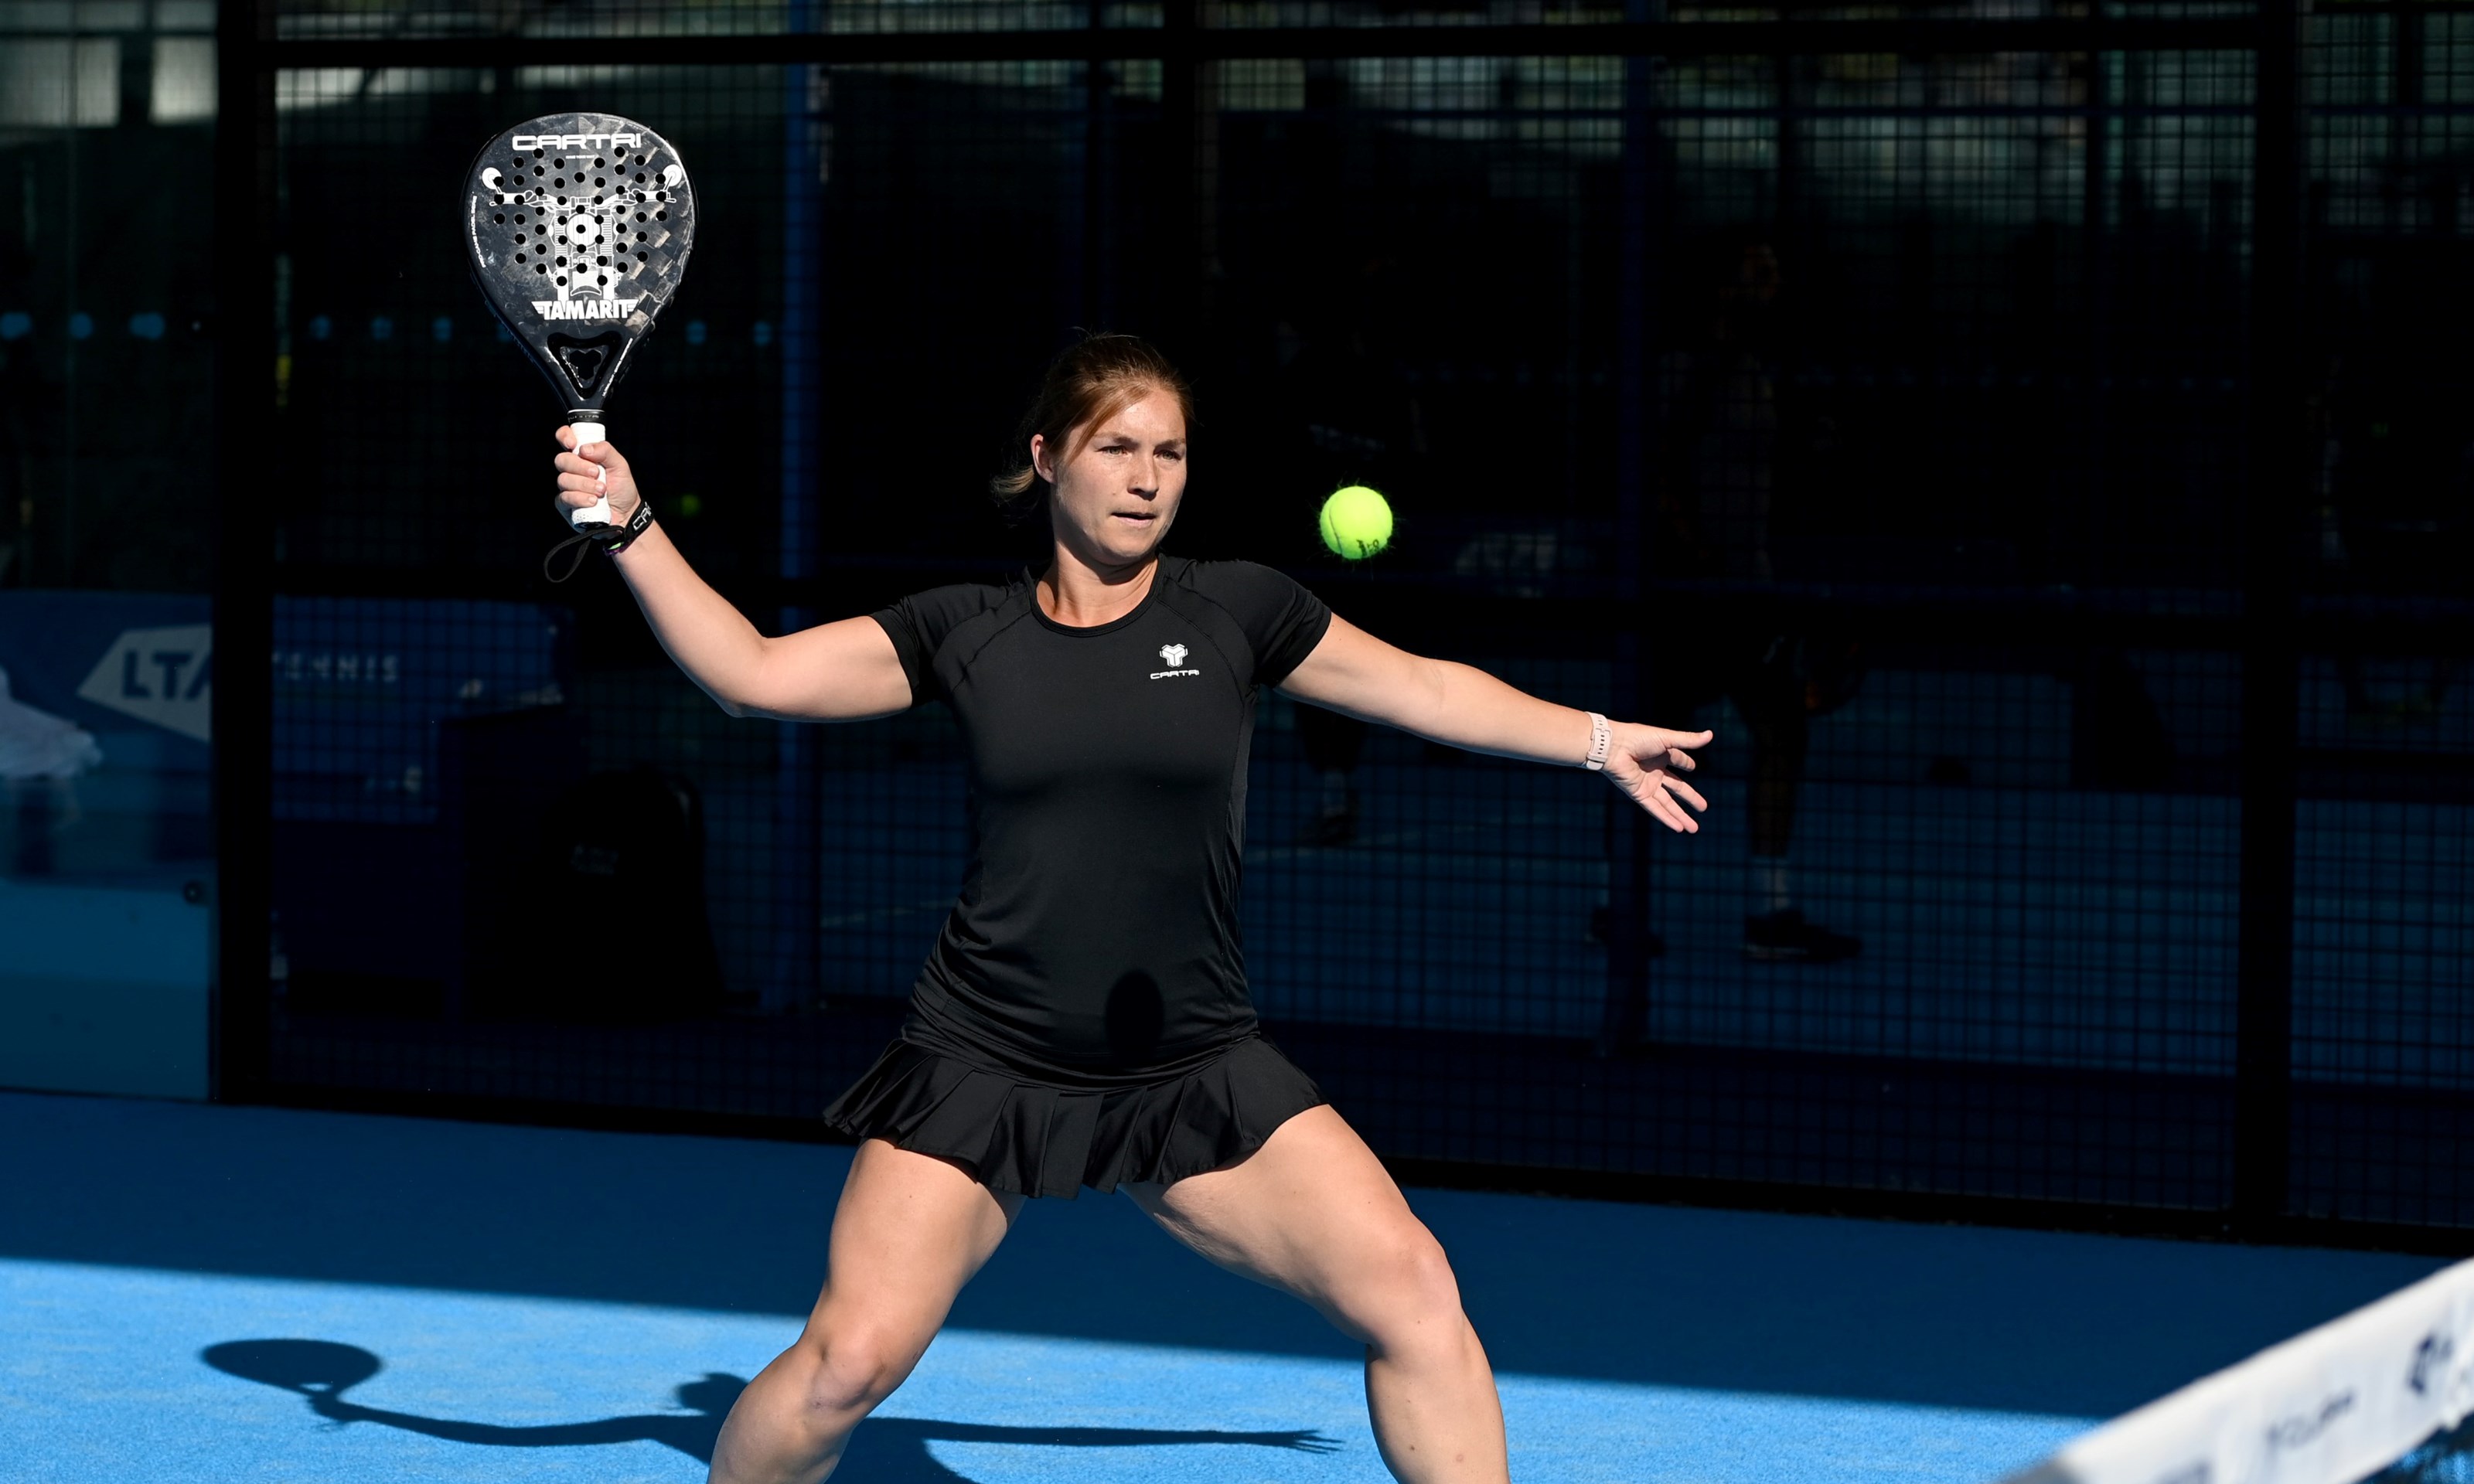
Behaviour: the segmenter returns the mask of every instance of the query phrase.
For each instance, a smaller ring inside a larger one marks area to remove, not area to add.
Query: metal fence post
[[[817,621],[808,603],[822,534],[818,526],[817,355],[823,247],[814,78],[818,64],[795,60],[784,69],[784,259],[781,336],[780,542],[777,572],[787,600],[776,614],[780,633],[792,633]],[[819,741],[813,727],[786,721],[776,723],[775,823],[780,841],[773,875],[773,945],[764,975],[763,1008],[779,1012],[813,1001],[819,987],[822,842]],[[794,0],[788,24],[795,34],[822,29],[824,0]]]
[[[1640,635],[1648,621],[1645,604],[1652,427],[1657,371],[1651,300],[1661,168],[1657,103],[1660,58],[1632,56],[1625,58],[1620,174],[1618,379],[1614,595],[1622,619],[1615,634],[1612,703],[1627,717],[1658,725],[1682,725],[1682,718],[1646,715]],[[1604,940],[1608,954],[1606,999],[1596,1047],[1601,1055],[1612,1054],[1646,1035],[1652,826],[1644,814],[1620,798],[1610,796],[1608,908]],[[1626,20],[1643,24],[1663,19],[1663,0],[1627,0]]]
[[[214,254],[216,485],[213,635],[220,661],[211,691],[213,824],[217,862],[209,1094],[220,1102],[259,1098],[270,1081],[271,675],[275,500],[267,487],[267,460],[279,432],[271,425],[276,346],[271,245],[275,109],[274,74],[263,47],[273,37],[273,8],[256,0],[224,0],[219,10],[217,81],[221,101],[213,148],[218,220]]]
[[[2302,151],[2299,109],[2302,12],[2297,0],[2264,0],[2255,66],[2248,497],[2243,521],[2244,593],[2242,704],[2240,907],[2233,1214],[2238,1231],[2254,1237],[2271,1233],[2288,1214],[2292,1115],[2293,903],[2298,663],[2295,613],[2295,543],[2304,467],[2298,441]]]

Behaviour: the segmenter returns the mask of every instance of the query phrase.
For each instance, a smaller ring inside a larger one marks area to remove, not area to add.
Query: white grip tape
[[[569,516],[571,527],[579,531],[592,526],[606,526],[614,523],[614,516],[605,492],[595,505],[571,511]],[[597,422],[575,422],[570,425],[575,435],[578,450],[588,443],[606,441],[606,426]],[[599,476],[605,486],[607,475],[604,469]]]

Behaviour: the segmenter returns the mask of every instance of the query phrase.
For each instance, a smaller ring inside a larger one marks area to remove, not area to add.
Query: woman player
[[[1305,1076],[1260,1036],[1242,972],[1237,904],[1249,745],[1259,686],[1463,749],[1596,769],[1673,829],[1692,832],[1705,801],[1681,778],[1710,736],[1627,724],[1535,699],[1473,668],[1407,655],[1348,625],[1290,579],[1252,563],[1190,562],[1161,553],[1186,484],[1191,394],[1162,355],[1131,336],[1087,337],[1053,363],[1015,444],[1026,463],[995,487],[1015,515],[1046,510],[1054,556],[1037,578],[924,591],[878,613],[766,638],[697,576],[657,525],[635,518],[642,501],[625,459],[561,427],[560,503],[580,509],[606,494],[617,521],[639,531],[614,557],[667,654],[729,713],[822,722],[882,717],[934,698],[952,706],[970,749],[974,848],[960,896],[917,983],[900,1038],[825,1116],[860,1142],[833,1222],[824,1289],[800,1338],[747,1385],[719,1434],[711,1477],[720,1484],[811,1484],[832,1473],[856,1424],[901,1383],[1029,1198],[1123,1186],[1159,1225],[1215,1263],[1304,1300],[1366,1348],[1366,1393],[1381,1457],[1404,1484],[1494,1484],[1508,1473],[1495,1385],[1443,1254],[1372,1154]]]

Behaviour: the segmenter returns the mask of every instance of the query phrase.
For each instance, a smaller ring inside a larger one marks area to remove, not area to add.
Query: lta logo
[[[85,701],[203,742],[210,740],[213,661],[211,626],[204,624],[125,630],[99,659],[76,692]]]

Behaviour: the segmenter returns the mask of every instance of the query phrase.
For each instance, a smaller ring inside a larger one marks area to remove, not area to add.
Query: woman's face
[[[1096,569],[1136,565],[1152,555],[1174,520],[1186,480],[1186,426],[1176,395],[1160,389],[1089,427],[1072,429],[1055,448],[1034,434],[1031,447],[1034,469],[1052,485],[1051,516],[1055,539]]]

